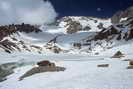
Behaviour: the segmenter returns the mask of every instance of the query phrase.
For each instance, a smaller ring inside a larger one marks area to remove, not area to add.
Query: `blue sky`
[[[54,7],[56,11],[59,15],[60,17],[65,16],[92,16],[105,17],[109,17],[111,16],[116,12],[120,10],[122,10],[128,8],[129,6],[133,6],[133,0],[50,0],[48,1],[52,1],[51,2]]]

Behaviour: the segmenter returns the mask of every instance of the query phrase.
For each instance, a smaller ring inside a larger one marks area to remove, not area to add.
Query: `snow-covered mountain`
[[[40,47],[29,42],[28,40],[30,40],[35,40],[31,38],[31,39],[29,38],[31,37],[26,37],[26,34],[24,37],[24,34],[34,33],[38,34],[37,33],[41,32],[41,31],[38,27],[27,24],[20,24],[22,25],[16,24],[17,25],[11,24],[13,25],[5,26],[0,26],[0,33],[1,31],[0,35],[1,33],[0,40],[1,38],[0,43],[0,47],[1,51],[5,52],[10,53],[17,51],[21,52],[26,51],[32,52],[31,51],[36,49],[36,51],[40,52],[42,49]]]
[[[84,45],[83,46],[88,47],[88,49],[83,47],[83,50],[85,50],[89,52],[90,53],[95,52],[93,53],[99,54],[99,52],[104,51],[110,49],[112,49],[114,47],[119,47],[120,45],[124,45],[129,43],[130,44],[132,43],[133,35],[133,18],[125,18],[124,20],[120,20],[122,21],[118,24],[114,24],[112,25],[107,28],[105,28],[101,31],[91,37],[85,38],[87,39],[80,43]],[[87,46],[86,45],[87,44]]]
[[[29,27],[25,25],[27,24],[17,25],[19,26],[11,25],[7,27],[5,26],[9,31],[13,29],[16,31],[12,34],[6,33],[7,35],[2,38],[1,39],[1,49],[5,49],[3,50],[9,53],[13,52],[13,50],[18,51],[23,51],[36,52],[40,53],[47,52],[52,50],[52,52],[58,53],[60,53],[56,51],[68,52],[73,48],[72,44],[78,42],[87,37],[90,35],[92,35],[111,25],[110,19],[103,19],[91,17],[85,17],[81,16],[81,17],[72,16],[70,17],[64,17],[58,20],[53,24],[47,25],[37,26],[35,28],[38,29],[34,31],[27,30],[32,28],[32,26],[28,28]],[[28,32],[20,31],[23,29],[25,29],[25,31],[28,31]],[[6,44],[7,46],[4,45]],[[1,27],[2,29],[2,26]],[[33,28],[34,29],[34,26]],[[8,46],[10,47],[7,47]]]
[[[82,16],[78,17],[74,16],[70,16],[68,17],[64,17],[57,21],[59,24],[58,24],[60,28],[64,28],[64,32],[70,34],[81,31],[86,31],[95,32],[98,31],[96,32],[100,31],[104,28],[109,27],[107,26],[111,25],[110,19],[103,19],[91,17],[86,17]]]
[[[93,54],[93,55],[101,53],[101,52],[112,48],[121,45],[123,45],[131,41],[133,37],[132,34],[132,26],[133,18],[127,18],[129,17],[121,18],[121,19],[119,24],[112,24],[110,19],[105,19],[90,17],[86,17],[82,16],[78,17],[74,16],[67,16],[69,17],[64,17],[56,21],[55,23],[46,25],[46,24],[41,26],[35,26],[35,28],[37,27],[37,30],[35,30],[27,32],[21,31],[22,29],[26,28],[23,24],[15,28],[17,31],[12,34],[8,35],[3,38],[1,38],[1,50],[5,51],[6,52],[11,53],[16,51],[23,52],[40,53],[38,54],[51,52],[56,53],[74,53],[72,54],[78,53]],[[19,28],[22,26],[23,28]]]
[[[111,24],[110,19],[102,19],[90,17],[65,17],[57,21],[58,23],[59,24],[55,24],[60,28],[55,30],[57,31],[53,30],[55,29],[50,30],[49,29],[50,33],[55,34],[54,32],[58,31],[57,32],[57,33],[60,32],[60,34],[56,39],[55,45],[57,45],[61,47],[66,49],[68,53],[85,53],[93,55],[97,54],[97,55],[103,52],[116,47],[130,43],[132,43],[132,26],[133,18],[127,18],[129,17],[121,18],[119,24]],[[73,23],[74,20],[76,22],[74,23],[79,23],[79,26],[76,27],[75,25],[69,23]],[[84,28],[86,28],[89,30],[84,30]],[[74,30],[78,28],[81,28],[77,30]],[[64,33],[64,35],[61,35],[61,33]],[[72,28],[72,29],[69,29],[69,27]],[[72,33],[68,33],[71,32],[71,31],[72,30]],[[69,32],[67,32],[68,30]],[[104,25],[101,25],[102,24]],[[73,28],[74,27],[76,28]]]
[[[111,20],[109,19],[105,19],[90,17],[86,17],[82,16],[78,17],[74,16],[70,16],[68,17],[64,17],[58,20],[54,23],[52,24],[39,26],[35,26],[36,30],[30,31],[29,29],[29,32],[21,31],[22,29],[26,29],[26,26],[22,26],[25,24],[23,24],[17,27],[13,26],[16,31],[12,34],[12,33],[8,35],[4,36],[4,38],[1,38],[1,50],[5,51],[6,52],[11,53],[15,51],[23,52],[25,51],[33,53],[35,52],[38,53],[46,53],[50,52],[57,53],[81,53],[94,54],[98,54],[102,51],[113,48],[114,47],[118,45],[123,45],[126,43],[127,43],[132,40],[132,25],[133,19],[131,18],[126,17],[121,19],[119,24],[111,24]],[[9,32],[11,27],[9,25]]]
[[[130,62],[133,58],[132,54],[133,44],[133,18],[126,16],[124,18],[120,18],[119,22],[116,24],[112,24],[110,19],[104,19],[92,17],[76,16],[67,16],[69,17],[64,17],[51,24],[45,24],[41,26],[32,25],[26,24],[20,24],[5,26],[0,26],[0,69],[0,89],[46,89],[105,89],[133,89],[132,81],[133,79],[133,74],[132,76],[133,71],[129,70],[128,67],[133,68]],[[40,73],[34,72],[37,74],[26,77],[23,81],[19,81],[19,79],[24,74],[30,71],[31,69],[38,68],[38,65],[35,65],[40,61],[44,60],[48,60],[53,62],[54,66],[56,65],[66,69],[65,71],[55,72],[40,72],[42,70],[36,70]],[[118,58],[111,57],[118,51],[120,54],[122,51],[122,57]]]

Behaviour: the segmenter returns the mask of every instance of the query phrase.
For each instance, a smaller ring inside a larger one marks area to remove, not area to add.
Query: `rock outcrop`
[[[133,60],[130,60],[128,65],[127,69],[133,69]]]
[[[116,27],[115,29],[115,25],[114,27],[113,25],[108,28],[110,29],[104,29],[96,35],[96,36],[92,39],[96,41],[99,40],[108,39],[110,35],[111,36],[116,35],[120,33],[120,32]]]
[[[111,25],[110,19],[106,19],[93,17],[78,16],[66,16],[68,17],[64,17],[62,18],[57,21],[58,23],[57,27],[58,26],[62,28],[66,30],[64,31],[68,34],[71,34],[76,33],[82,31],[101,31],[102,28],[105,28]],[[105,23],[107,24],[104,24]]]
[[[33,75],[39,73],[50,72],[54,72],[65,71],[66,68],[57,66],[53,63],[52,63],[49,61],[43,61],[36,63],[40,66],[36,67],[35,67],[28,71],[23,75],[19,78],[19,80],[23,80],[25,78]]]
[[[113,58],[119,58],[124,57],[124,54],[120,51],[116,52],[112,57]]]
[[[117,13],[113,15],[111,19],[111,20],[113,24],[118,24],[122,18],[129,18],[133,17],[133,6],[128,8],[124,11],[120,11],[116,12]]]
[[[129,41],[127,40],[133,39],[133,18],[130,18],[128,19],[123,22],[116,25],[112,25],[107,28],[103,28],[103,30],[97,33],[92,39],[93,40],[98,41],[96,40],[101,40],[106,39],[107,40],[111,40],[115,38],[117,39],[115,40],[124,40]]]
[[[5,51],[6,52],[11,53],[11,51],[17,50],[16,49],[20,51],[20,48],[17,46],[18,45],[8,40],[2,40],[4,41],[0,41],[0,47],[4,49]]]
[[[15,72],[12,70],[18,66],[18,64],[14,62],[13,63],[9,63],[1,64],[0,67],[0,82],[4,81],[5,79],[6,81],[6,77]]]
[[[82,31],[82,26],[79,22],[75,21],[72,21],[68,23],[69,25],[69,27],[67,29],[67,33],[70,34],[75,33],[79,31]]]
[[[129,63],[130,66],[133,66],[133,60],[130,60]]]
[[[34,49],[38,51],[38,53],[41,53],[42,49],[41,47],[34,45],[26,45],[25,41],[24,41],[21,39],[19,39],[21,31],[22,32],[27,33],[27,34],[32,32],[37,33],[42,31],[39,29],[40,28],[34,25],[27,24],[21,23],[23,24],[14,24],[2,26],[0,26],[0,48],[6,52],[8,53],[12,53],[14,51],[19,51],[19,52],[23,50],[25,50],[31,52],[32,49]]]
[[[48,50],[53,52],[57,54],[65,50],[63,50],[63,49],[58,46],[57,38],[62,35],[59,35],[55,37],[49,41],[48,42],[46,45],[43,46]]]
[[[10,25],[0,26],[0,42],[4,37],[9,36],[15,33],[17,34],[19,32],[23,32],[27,33],[36,32],[37,33],[42,31],[37,27],[33,25],[27,24],[21,23],[23,24],[14,24]]]
[[[82,44],[80,43],[73,43],[73,47],[77,49],[81,49]]]

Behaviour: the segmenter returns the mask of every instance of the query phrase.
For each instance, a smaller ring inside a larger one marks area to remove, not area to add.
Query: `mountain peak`
[[[118,24],[122,18],[128,18],[133,17],[133,6],[130,7],[123,11],[119,11],[114,14],[111,19],[112,23],[114,24]]]

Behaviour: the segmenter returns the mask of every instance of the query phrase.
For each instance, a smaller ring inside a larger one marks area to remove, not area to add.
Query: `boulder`
[[[50,61],[46,60],[38,62],[37,61],[37,65],[40,66],[48,66],[52,63]]]
[[[56,67],[54,63],[51,63],[51,66],[43,66],[35,67],[28,71],[23,75],[19,78],[20,81],[27,77],[31,76],[35,74],[47,72],[54,72],[65,71],[66,68],[57,66]]]
[[[95,55],[99,55],[98,51],[97,53],[96,51]]]
[[[127,69],[133,69],[133,60],[129,60],[129,63]]]
[[[133,69],[133,65],[131,65],[126,68],[128,69]]]
[[[96,66],[98,67],[109,67],[109,64],[100,64],[98,65]]]
[[[124,57],[124,55],[121,51],[117,51],[111,58],[119,58]]]
[[[130,67],[131,66],[133,66],[133,61],[131,59],[129,62]]]

